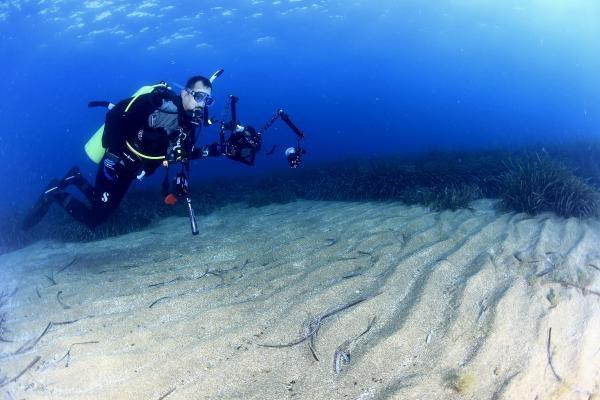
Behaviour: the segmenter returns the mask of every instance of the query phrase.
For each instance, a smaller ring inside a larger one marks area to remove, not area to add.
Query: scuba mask
[[[190,89],[186,89],[186,90],[194,99],[198,104],[204,102],[205,107],[209,107],[214,104],[214,98],[209,94],[205,92],[199,91],[194,91]]]

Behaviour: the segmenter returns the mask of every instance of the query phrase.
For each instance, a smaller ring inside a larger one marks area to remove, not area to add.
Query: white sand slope
[[[94,243],[74,244],[42,243],[0,257],[0,284],[7,294],[17,289],[0,310],[7,315],[2,338],[13,342],[0,342],[0,394],[9,399],[439,399],[598,399],[600,395],[600,221],[563,220],[547,214],[536,218],[494,211],[492,201],[478,201],[468,210],[440,212],[398,204],[302,202],[251,209],[236,205],[199,219],[201,235],[192,237],[186,219],[171,218],[143,232]],[[260,345],[283,345],[300,341],[290,347],[264,347]]]

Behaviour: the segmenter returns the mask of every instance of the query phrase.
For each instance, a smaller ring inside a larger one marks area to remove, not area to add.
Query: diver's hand
[[[166,158],[166,160],[170,163],[185,162],[187,158],[186,156],[186,152],[184,150],[181,146],[175,146],[170,149]]]
[[[194,148],[188,153],[190,160],[208,157],[217,157],[222,155],[218,149],[218,145],[216,142],[209,145],[207,145],[202,148]]]

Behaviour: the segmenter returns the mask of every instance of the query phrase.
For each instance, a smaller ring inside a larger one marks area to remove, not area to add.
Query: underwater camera
[[[260,130],[256,131],[253,127],[241,125],[237,119],[237,103],[239,98],[229,94],[230,121],[221,121],[220,138],[220,145],[221,153],[237,161],[239,161],[247,165],[253,165],[256,153],[260,150],[262,142],[262,135],[280,118],[292,131],[296,135],[297,145],[288,147],[285,151],[285,156],[289,164],[290,168],[297,168],[301,165],[303,156],[307,151],[301,146],[300,141],[304,138],[304,134],[291,120],[288,114],[279,108],[275,113]],[[229,137],[226,138],[226,132],[229,132]],[[271,150],[267,155],[273,154]]]

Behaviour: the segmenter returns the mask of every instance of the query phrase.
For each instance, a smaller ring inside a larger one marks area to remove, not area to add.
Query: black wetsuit
[[[63,190],[56,195],[60,205],[77,220],[93,229],[108,219],[118,206],[133,180],[139,176],[151,175],[161,164],[163,160],[177,144],[177,139],[186,138],[181,144],[189,159],[198,157],[201,152],[194,148],[196,125],[184,110],[179,96],[167,89],[159,88],[148,94],[141,95],[131,103],[131,98],[121,101],[107,113],[102,141],[107,151],[99,164],[94,188],[80,174],[72,183],[81,190],[89,202],[89,206]],[[163,158],[152,159],[143,157],[139,154],[146,156]],[[129,110],[125,111],[130,102]]]

